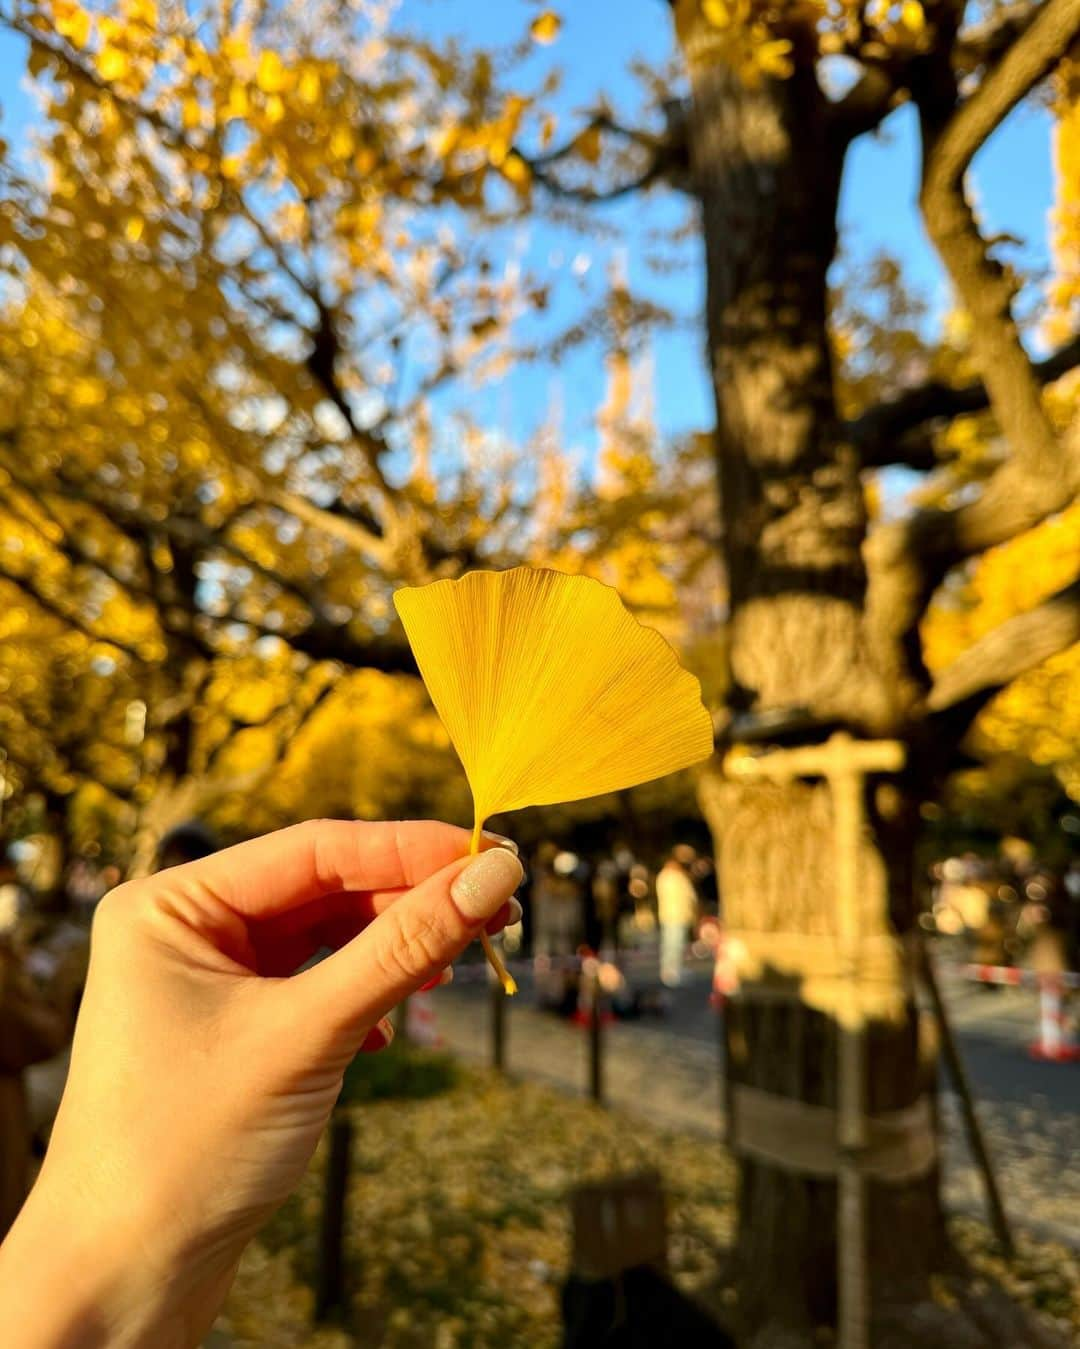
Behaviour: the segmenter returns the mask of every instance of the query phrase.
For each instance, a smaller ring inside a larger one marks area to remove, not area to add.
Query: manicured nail
[[[440,986],[444,986],[452,982],[454,975],[452,967],[448,966],[436,977],[428,981],[422,985],[420,991],[425,992],[430,991]]]
[[[377,1052],[386,1048],[392,1041],[394,1037],[394,1027],[389,1018],[384,1017],[368,1032],[361,1046],[361,1052]]]
[[[491,935],[495,935],[521,921],[522,917],[522,905],[513,895],[506,903],[497,915],[485,926],[485,930]],[[500,916],[504,909],[508,912],[504,921]]]
[[[511,839],[489,830],[482,830],[482,837],[499,846],[505,848],[518,855],[519,851],[518,845]]]
[[[523,868],[516,855],[500,847],[480,854],[461,871],[451,886],[451,895],[466,919],[480,923],[494,916],[511,897],[523,878]]]

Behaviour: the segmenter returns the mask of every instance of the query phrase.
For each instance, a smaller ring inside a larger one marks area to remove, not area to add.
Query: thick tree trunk
[[[795,712],[823,738],[829,725],[847,725],[857,737],[898,733],[897,691],[867,648],[862,548],[866,520],[857,462],[839,432],[826,323],[827,273],[834,256],[843,146],[831,139],[827,109],[809,63],[799,62],[794,77],[750,88],[704,48],[687,4],[679,28],[692,81],[691,156],[702,211],[708,273],[708,341],[717,410],[717,448],[725,558],[729,576],[732,711],[745,714]],[[743,992],[727,1018],[728,1101],[742,1183],[736,1247],[740,1318],[748,1345],[813,1344],[816,1326],[835,1324],[837,1295],[835,1155],[811,1157],[798,1145],[837,1108],[837,1040],[842,988],[832,940],[837,934],[832,798],[824,782],[763,783],[725,780],[718,767],[703,780],[702,804],[716,841],[726,923],[746,947]],[[922,1058],[904,939],[914,922],[911,866],[917,803],[904,785],[870,780],[858,863],[861,918],[869,980],[863,987],[868,1070],[864,1107],[906,1141],[877,1167],[892,1175],[868,1182],[867,1220],[874,1344],[908,1343],[885,1330],[893,1306],[928,1305],[930,1275],[943,1267],[946,1251],[934,1153],[931,1070]]]
[[[725,1010],[729,1138],[740,1163],[740,1195],[734,1271],[746,1344],[813,1344],[816,1327],[834,1325],[837,1311],[837,1184],[827,1169],[840,1163],[835,1147],[840,1021],[843,1014],[844,975],[837,953],[835,852],[831,791],[825,783],[734,783],[713,771],[702,780],[702,804],[716,840],[725,918],[732,940],[740,944],[741,991]],[[885,1338],[881,1328],[896,1312],[929,1301],[931,1276],[947,1267],[947,1249],[937,1187],[932,1064],[921,1046],[907,954],[898,934],[910,932],[912,921],[912,810],[892,785],[879,783],[867,804],[871,821],[858,854],[860,920],[863,936],[860,995],[865,1017],[867,1075],[863,1105],[870,1119],[905,1136],[890,1155],[867,1153],[869,1166],[883,1167],[888,1177],[867,1182],[867,1263],[876,1345],[910,1342]],[[824,1122],[818,1143],[810,1147],[816,1116]]]

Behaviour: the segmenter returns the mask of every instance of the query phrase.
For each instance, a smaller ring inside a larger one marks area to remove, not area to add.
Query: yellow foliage
[[[549,10],[536,17],[530,25],[530,34],[535,42],[546,45],[555,41],[561,31],[562,21],[557,13]]]
[[[128,74],[131,68],[130,58],[127,52],[116,46],[106,45],[101,48],[97,56],[96,63],[98,73],[105,82],[118,82],[123,80]]]
[[[52,6],[54,26],[59,35],[67,39],[73,47],[80,50],[87,45],[92,29],[92,17],[82,6],[69,0],[56,0]]]
[[[598,162],[601,154],[602,142],[600,129],[592,125],[581,132],[574,141],[574,150],[579,157],[588,163],[594,164]]]
[[[919,0],[903,0],[901,7],[901,24],[913,33],[921,33],[926,26],[925,13]]]
[[[272,50],[263,50],[259,56],[256,71],[256,82],[260,90],[267,95],[281,94],[290,84],[290,75],[278,53]]]
[[[958,593],[947,591],[932,607],[923,626],[924,657],[932,673],[943,669],[982,636],[1019,613],[1027,611],[1080,576],[1080,509],[1078,505],[980,558]],[[1080,798],[1080,645],[1058,655],[1012,683],[984,710],[976,726],[979,743],[988,751],[1020,754],[1054,768],[1068,790]]]
[[[1080,59],[1065,61],[1056,78],[1054,108],[1056,119],[1053,138],[1055,177],[1055,198],[1051,219],[1054,272],[1049,289],[1050,313],[1046,326],[1051,341],[1062,342],[1080,329]]]
[[[302,71],[298,84],[298,93],[302,102],[310,106],[317,104],[320,98],[322,86],[318,71],[311,67],[307,67]]]

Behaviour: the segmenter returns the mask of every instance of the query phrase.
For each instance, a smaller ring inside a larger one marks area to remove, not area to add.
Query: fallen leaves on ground
[[[680,1288],[720,1315],[730,1303],[717,1271],[733,1233],[735,1167],[725,1151],[695,1135],[667,1132],[538,1086],[462,1070],[448,1091],[429,1099],[375,1100],[351,1106],[354,1129],[345,1265],[350,1283],[350,1322],[362,1343],[392,1349],[553,1348],[561,1343],[559,1292],[571,1252],[567,1192],[580,1182],[643,1169],[659,1169],[669,1199],[669,1246],[672,1272]],[[342,1349],[355,1344],[353,1334],[338,1328],[311,1328],[325,1146],[321,1146],[301,1187],[247,1252],[220,1325],[237,1345]],[[967,1218],[953,1223],[955,1241],[979,1274],[1002,1282],[1013,1297],[1055,1319],[1059,1326],[1080,1325],[1080,1257],[1063,1247],[1021,1239],[1018,1260],[1010,1271],[994,1253],[988,1231]]]

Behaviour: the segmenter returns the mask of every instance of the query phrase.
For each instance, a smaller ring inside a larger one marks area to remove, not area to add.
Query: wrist
[[[199,1343],[204,1331],[192,1325],[191,1287],[178,1260],[163,1245],[160,1234],[168,1230],[167,1221],[152,1225],[142,1216],[111,1213],[94,1227],[77,1184],[64,1189],[43,1174],[0,1249],[0,1299],[7,1328],[18,1331],[20,1349],[150,1349],[186,1349]]]

